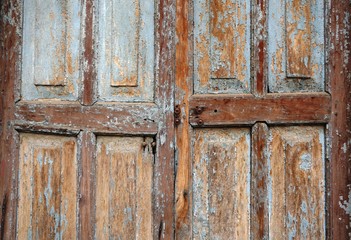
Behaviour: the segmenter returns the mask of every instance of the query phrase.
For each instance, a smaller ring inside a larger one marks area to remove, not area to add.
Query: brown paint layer
[[[190,117],[190,123],[195,126],[199,126],[199,120],[202,119],[202,125],[208,126],[217,125],[227,125],[242,124],[249,125],[259,121],[264,121],[268,123],[276,123],[280,124],[287,123],[325,123],[329,121],[331,108],[330,103],[330,95],[323,93],[317,93],[313,94],[269,94],[264,98],[256,98],[251,95],[239,95],[235,96],[227,95],[220,95],[216,96],[208,95],[197,95],[192,97],[190,101],[190,107],[192,110]],[[199,115],[194,110],[198,106],[203,110]]]
[[[330,189],[331,193],[329,210],[330,218],[328,229],[331,239],[349,239],[351,234],[350,221],[351,223],[350,202],[351,166],[350,162],[351,150],[351,80],[351,62],[350,58],[351,42],[351,27],[350,23],[351,19],[351,6],[349,1],[345,0],[335,1],[330,2],[331,4],[328,30],[329,34],[330,42],[329,62],[328,66],[330,81],[330,91],[332,95],[332,107],[331,122],[329,126],[330,141],[331,145],[330,183]]]
[[[40,126],[45,129],[47,127],[79,130],[80,129],[89,130],[95,132],[117,132],[126,133],[133,132],[134,134],[139,133],[153,134],[157,132],[158,108],[153,104],[116,104],[112,105],[104,104],[96,104],[93,106],[81,106],[80,104],[70,103],[63,104],[63,103],[46,104],[24,103],[17,104],[16,111],[17,118],[16,125],[22,126],[21,129],[31,128],[34,126]]]

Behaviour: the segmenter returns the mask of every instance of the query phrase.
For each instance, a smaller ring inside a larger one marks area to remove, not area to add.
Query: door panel
[[[99,23],[98,38],[100,41],[98,55],[98,66],[97,70],[99,99],[102,101],[123,101],[152,102],[154,95],[154,76],[155,50],[154,45],[155,41],[154,34],[155,4],[153,0],[141,1],[137,0],[133,1],[110,0],[99,3]]]
[[[140,137],[97,137],[97,144],[96,191],[97,200],[96,198],[96,239],[109,239],[113,238],[120,239],[152,239],[152,212],[153,162],[154,158],[152,152],[151,146],[152,138],[148,138],[144,140]]]
[[[325,60],[324,55],[325,48],[324,41],[325,32],[324,23],[324,0],[311,1],[293,0],[274,0],[269,2],[268,7],[268,79],[269,77],[268,86],[269,92],[317,92],[324,91],[325,83],[325,69],[324,64]]]
[[[247,239],[249,235],[250,197],[250,130],[247,128],[239,129],[202,129],[196,130],[193,142],[193,186],[193,211],[192,215],[193,227],[193,238],[198,239],[224,239],[228,238],[243,239]]]
[[[55,1],[52,3],[45,1],[36,0],[34,1],[24,1],[23,12],[23,49],[22,54],[23,58],[22,67],[22,97],[26,100],[30,100],[48,98],[56,98],[68,100],[76,100],[78,97],[78,87],[80,83],[79,76],[79,56],[81,15],[80,10],[81,6],[79,1]]]
[[[250,1],[245,0],[235,1],[217,1],[202,0],[198,1],[194,1],[194,93],[246,93],[250,91]]]
[[[72,137],[62,137],[34,134],[20,134],[19,178],[20,180],[18,188],[18,214],[17,229],[18,227],[17,239],[46,239],[75,238],[77,234],[75,226],[77,218],[77,211],[76,207],[77,197],[77,148],[76,139]]]
[[[269,226],[271,239],[278,239],[295,238],[304,239],[325,239],[325,225],[326,221],[325,202],[325,192],[326,188],[325,179],[325,136],[323,127],[271,127],[268,145],[268,156],[270,176],[268,189],[270,225]]]

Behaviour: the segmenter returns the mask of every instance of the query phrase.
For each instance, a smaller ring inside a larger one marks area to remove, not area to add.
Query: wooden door
[[[351,147],[350,74],[351,70],[350,53],[350,2],[344,1],[260,0],[256,1],[242,0],[178,0],[177,4],[176,92],[177,125],[176,130],[176,173],[175,206],[176,212],[175,231],[177,239],[350,239],[350,165]]]
[[[171,1],[137,0],[132,1],[114,0],[87,0],[79,1],[69,0],[51,1],[29,0],[1,0],[1,163],[0,179],[1,215],[0,239],[170,239],[173,235],[173,194],[174,190],[173,163],[174,140],[173,115],[173,39],[171,30],[174,22],[174,6]]]

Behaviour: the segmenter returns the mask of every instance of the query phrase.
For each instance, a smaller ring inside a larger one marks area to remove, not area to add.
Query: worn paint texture
[[[77,198],[77,148],[75,138],[30,134],[21,134],[20,138],[19,179],[17,233],[17,239],[55,239],[76,238],[77,232],[76,228],[77,210],[76,206]]]
[[[194,93],[246,93],[250,91],[250,5],[250,1],[244,0],[237,1],[229,0],[224,1],[218,0],[212,1],[204,0],[194,1]]]
[[[269,170],[270,172],[268,190],[269,206],[269,237],[273,239],[325,239],[326,235],[326,229],[325,190],[326,186],[325,181],[325,140],[323,127],[274,127],[270,129],[269,146]]]
[[[96,179],[96,239],[152,239],[152,187],[153,167],[152,138],[144,139],[140,137],[97,137]]]
[[[194,239],[249,239],[250,201],[250,133],[249,129],[239,129],[206,129],[196,130],[193,142],[193,218],[193,230],[192,234]]]
[[[23,14],[23,45],[22,56],[23,60],[22,65],[22,95],[23,99],[30,100],[48,98],[53,98],[69,100],[76,100],[78,97],[78,86],[80,85],[79,72],[79,62],[81,11],[80,1],[57,1],[51,2],[39,0],[33,1],[24,1]]]
[[[274,0],[269,2],[268,11],[268,88],[269,92],[316,92],[323,91],[325,86],[324,69],[325,71],[324,62],[324,34],[325,30],[324,25],[324,0],[318,0],[309,1],[303,0]]]
[[[99,28],[97,38],[99,39],[98,46],[97,70],[99,99],[103,101],[126,101],[130,102],[135,101],[152,102],[154,95],[154,76],[155,48],[154,25],[155,5],[154,1],[150,0],[143,1],[139,0],[126,1],[120,0],[109,0],[99,2],[98,13]]]

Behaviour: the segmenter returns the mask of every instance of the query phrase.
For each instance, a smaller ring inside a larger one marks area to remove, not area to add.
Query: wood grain
[[[63,137],[28,134],[21,134],[21,138],[19,176],[19,211],[17,227],[18,231],[17,235],[18,239],[25,239],[30,238],[41,239],[64,238],[75,238],[77,234],[77,228],[76,224],[77,214],[76,201],[77,203],[77,157],[76,142],[75,138],[69,137]]]
[[[325,188],[325,146],[324,127],[273,127],[270,131],[269,144],[270,180],[269,189],[270,219],[269,226],[270,238],[275,239],[295,238],[304,239],[312,239],[310,238],[324,239],[326,235]]]
[[[351,232],[350,224],[351,220],[350,206],[351,167],[350,161],[351,151],[351,110],[350,106],[351,102],[351,62],[350,58],[351,42],[351,27],[350,23],[351,19],[351,7],[349,1],[343,0],[331,2],[328,30],[330,42],[328,71],[330,80],[329,90],[333,96],[332,103],[332,107],[331,122],[329,126],[329,132],[330,136],[329,140],[331,145],[330,156],[331,161],[330,166],[330,203],[329,207],[330,219],[328,230],[331,239],[349,239]]]
[[[79,142],[80,153],[79,166],[80,179],[79,184],[79,216],[79,239],[94,239],[95,233],[95,214],[94,209],[96,196],[94,187],[96,178],[95,180],[96,173],[95,169],[96,165],[96,159],[95,155],[96,151],[96,137],[92,132],[84,131],[80,133],[78,140]]]
[[[108,239],[112,238],[131,239],[148,239],[152,238],[152,190],[153,184],[152,180],[153,174],[153,158],[151,142],[154,141],[150,138],[144,139],[140,137],[97,137],[97,165],[96,188],[96,235],[98,239]],[[145,141],[145,146],[142,145]]]
[[[100,132],[135,133],[153,134],[157,133],[157,128],[158,108],[153,104],[96,104],[93,106],[82,106],[78,103],[73,103],[69,102],[63,103],[52,102],[52,105],[47,100],[46,104],[40,103],[23,102],[16,105],[16,124],[22,129],[31,128],[35,126],[43,128],[63,129],[88,130],[95,132]]]
[[[175,103],[180,109],[180,123],[176,125],[176,134],[175,138],[176,144],[175,158],[177,159],[176,167],[175,198],[175,239],[190,239],[191,235],[191,151],[191,134],[192,129],[189,123],[189,98],[192,93],[192,83],[191,54],[192,45],[190,35],[192,27],[192,2],[188,0],[177,0],[176,23],[176,35],[178,39],[176,47],[175,96]]]
[[[250,138],[249,129],[236,129],[199,129],[195,131],[193,150],[193,233],[193,239],[248,239],[250,234],[249,232],[250,184]]]
[[[252,144],[251,167],[251,196],[250,203],[251,207],[250,214],[250,239],[269,239],[269,216],[268,193],[269,168],[268,161],[268,157],[269,153],[268,148],[268,144],[269,130],[266,124],[262,123],[256,123],[252,128]]]
[[[154,168],[155,175],[154,176],[154,187],[153,224],[153,239],[174,239],[174,175],[174,145],[175,147],[174,139],[175,135],[174,122],[174,112],[173,108],[174,104],[175,61],[175,37],[176,7],[176,0],[165,0],[157,2],[156,7],[158,13],[157,17],[155,30],[157,44],[155,48],[157,58],[156,64],[155,103],[160,107],[160,114],[158,118],[158,133],[156,139],[156,158]]]
[[[17,195],[17,177],[18,161],[14,161],[18,158],[18,137],[16,132],[13,128],[12,122],[15,118],[14,114],[15,102],[19,99],[20,93],[18,87],[18,83],[20,79],[20,71],[21,65],[19,64],[22,48],[21,49],[22,38],[21,29],[23,20],[21,15],[22,5],[22,1],[12,0],[6,0],[1,2],[0,11],[0,27],[2,34],[0,34],[0,89],[1,93],[0,102],[1,127],[0,162],[0,202],[1,206],[0,221],[0,239],[15,239],[16,235],[16,207],[17,201],[12,197]]]
[[[256,98],[251,95],[239,95],[235,96],[225,95],[220,95],[216,96],[210,95],[196,95],[191,98],[190,103],[190,107],[192,111],[190,114],[190,123],[194,126],[204,125],[205,126],[242,125],[251,125],[258,121],[264,121],[268,123],[275,123],[279,124],[290,123],[326,123],[330,120],[331,103],[330,96],[325,93],[313,93],[309,94],[269,94],[264,98]],[[194,110],[198,105],[203,111],[198,115]],[[199,125],[199,119],[203,121]]]

